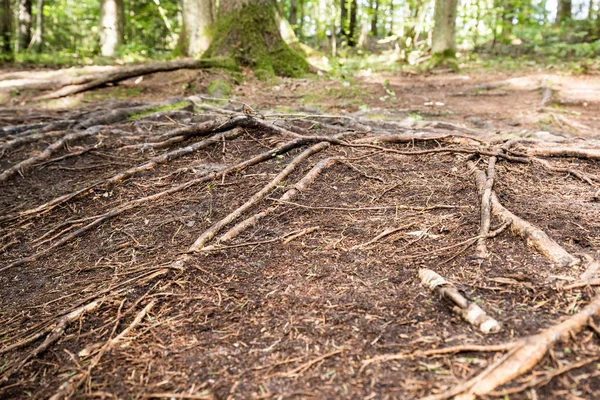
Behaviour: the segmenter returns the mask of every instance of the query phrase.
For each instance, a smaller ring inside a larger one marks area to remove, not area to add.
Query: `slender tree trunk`
[[[348,16],[349,16],[347,0],[340,0],[340,37],[343,38],[347,39],[349,35],[349,20]]]
[[[291,0],[290,3],[290,8],[288,18],[289,23],[294,27],[297,25],[298,15],[298,0]]]
[[[589,0],[588,5],[588,10],[587,19],[589,20],[593,20],[594,16],[594,0]]]
[[[378,31],[378,22],[379,4],[379,0],[371,0],[370,8],[371,10],[371,27],[370,32],[373,37],[377,37],[379,32]]]
[[[432,37],[432,60],[434,65],[438,65],[443,63],[448,59],[454,59],[456,56],[456,19],[458,0],[436,0],[435,4],[434,19],[434,27]]]
[[[557,10],[556,23],[557,25],[561,25],[564,21],[571,19],[572,15],[572,1],[570,0],[558,0],[558,6]]]
[[[115,56],[117,50],[123,42],[124,24],[124,4],[123,0],[101,0],[100,13],[100,25],[99,29],[100,33],[100,47],[102,56],[111,57]]]
[[[352,47],[356,46],[357,42],[356,38],[357,34],[357,11],[358,9],[357,0],[351,0],[350,5],[350,17],[348,35],[349,33],[348,40],[348,46]]]
[[[503,4],[502,23],[502,32],[501,37],[502,41],[506,43],[509,42],[513,31],[513,19],[516,11],[516,7],[513,0],[505,0]]]
[[[211,30],[214,23],[213,4],[213,0],[182,0],[183,12],[183,30],[181,35],[179,44],[185,55],[197,57],[203,54],[209,47],[211,40]]]
[[[299,8],[299,20],[295,28],[294,29],[297,36],[301,38],[303,37],[304,28],[305,8],[305,0],[299,0],[298,4]]]
[[[39,53],[42,51],[43,39],[43,22],[44,20],[43,15],[43,11],[45,0],[37,0],[36,11],[36,23],[35,28],[31,42],[29,46],[34,52]]]
[[[260,78],[268,78],[274,75],[293,76],[300,76],[308,71],[308,64],[305,59],[289,47],[283,39],[276,21],[276,4],[271,0],[221,0],[219,12],[215,26],[213,39],[209,47],[202,56],[206,58],[217,57],[225,57],[233,59],[237,64],[248,66],[254,69],[256,75]]]
[[[26,50],[31,40],[32,9],[32,4],[31,0],[18,0],[18,12],[17,18],[18,22],[17,27],[17,40],[15,46],[15,50],[18,52],[22,52]]]
[[[390,0],[389,13],[389,22],[390,26],[389,28],[388,35],[390,36],[394,35],[394,26],[395,22],[394,15],[395,10],[394,5],[394,0]]]
[[[12,59],[11,43],[12,19],[12,15],[11,0],[0,0],[0,52],[2,55],[0,59],[8,56],[9,59]]]

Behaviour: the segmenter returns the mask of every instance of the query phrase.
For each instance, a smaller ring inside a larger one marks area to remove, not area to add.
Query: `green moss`
[[[223,79],[218,78],[211,81],[208,86],[207,91],[210,96],[219,98],[226,97],[230,97],[233,92],[233,88],[230,83]]]
[[[439,53],[433,53],[429,64],[429,68],[433,68],[444,67],[449,68],[455,71],[459,70],[458,62],[456,56],[456,50],[449,49]]]
[[[248,4],[237,10],[220,17],[215,25],[212,43],[204,54],[204,58],[227,57],[239,65],[251,67],[259,79],[268,79],[274,76],[301,77],[308,71],[308,63],[302,56],[290,48],[281,37],[275,19],[275,5],[269,1]]]
[[[164,112],[183,109],[184,108],[190,106],[190,102],[186,100],[174,103],[163,105],[148,109],[141,112],[132,114],[129,116],[129,120],[138,120],[158,112]]]

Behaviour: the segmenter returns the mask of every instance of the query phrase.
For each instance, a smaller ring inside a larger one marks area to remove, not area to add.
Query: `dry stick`
[[[332,166],[341,160],[338,156],[321,160],[299,181],[294,186],[288,190],[280,197],[279,201],[289,201],[301,192],[305,191],[317,178],[324,170]],[[224,243],[229,242],[246,230],[252,226],[256,225],[261,220],[279,208],[279,205],[274,205],[240,222],[233,227],[216,240],[216,243]],[[207,246],[206,249],[213,247],[214,246]]]
[[[485,143],[485,141],[469,135],[453,134],[446,134],[442,135],[434,133],[424,132],[414,132],[414,133],[394,135],[381,135],[362,138],[353,141],[351,142],[357,144],[392,143],[411,143],[417,141],[440,141],[444,140],[451,141],[454,139],[465,139],[481,143]]]
[[[194,243],[189,250],[192,252],[200,251],[223,227],[232,222],[253,206],[259,202],[281,183],[285,179],[289,176],[300,163],[311,156],[329,147],[330,142],[321,142],[312,146],[297,156],[270,182],[258,192],[254,195],[245,203],[229,214],[203,233]]]
[[[484,259],[489,257],[484,236],[489,233],[491,222],[491,196],[494,183],[495,171],[494,167],[497,159],[496,157],[489,157],[487,177],[485,184],[481,193],[481,214],[479,235],[482,236],[478,241],[475,253],[476,257]]]
[[[71,397],[89,376],[90,378],[92,370],[97,366],[104,354],[120,342],[123,341],[128,334],[139,325],[139,324],[155,305],[155,301],[153,300],[137,314],[131,324],[120,333],[117,337],[109,339],[90,363],[90,365],[84,373],[76,374],[60,386],[57,392],[49,400],[59,400]]]
[[[419,350],[411,353],[404,353],[386,354],[378,356],[362,361],[358,374],[359,374],[369,365],[398,360],[413,359],[417,357],[427,357],[461,353],[464,352],[504,352],[512,349],[516,344],[511,342],[510,343],[495,345],[461,345],[443,348],[426,350],[424,351]]]
[[[4,171],[0,175],[0,183],[6,182],[10,178],[18,173],[22,173],[25,169],[39,162],[47,160],[53,154],[65,145],[73,141],[98,134],[100,131],[100,127],[93,127],[85,130],[71,133],[64,136],[47,147],[46,149],[36,156],[31,157],[16,164]]]
[[[70,323],[76,320],[88,311],[88,313],[98,308],[104,299],[96,300],[84,306],[80,307],[74,311],[64,316],[54,325],[47,328],[44,333],[50,332],[46,339],[35,349],[24,357],[17,365],[6,372],[0,380],[0,384],[5,382],[22,368],[28,361],[42,353],[52,344],[58,340],[68,325]],[[11,346],[8,348],[2,349],[2,352],[6,352],[12,348],[16,348],[16,346]]]
[[[237,137],[243,132],[237,128],[232,131],[226,132],[214,136],[199,142],[194,143],[188,146],[176,149],[153,158],[146,162],[115,175],[102,181],[93,184],[77,191],[61,196],[35,208],[11,215],[0,218],[0,222],[5,222],[31,215],[45,213],[60,205],[65,203],[74,198],[97,187],[109,188],[119,183],[128,178],[152,169],[158,165],[163,164],[205,148],[215,143],[219,143],[225,139],[232,139]]]
[[[415,223],[411,223],[409,224],[395,228],[387,228],[382,232],[376,236],[372,239],[364,243],[356,245],[350,248],[350,250],[362,249],[373,244],[386,237],[395,233],[409,228],[415,225]]]
[[[427,286],[433,291],[437,293],[442,297],[452,301],[456,305],[452,310],[470,324],[478,328],[485,334],[498,332],[501,328],[499,323],[494,319],[489,316],[474,302],[470,302],[449,282],[432,270],[426,269],[419,269],[419,276],[422,283]]]
[[[487,394],[493,391],[498,387],[509,382],[532,369],[542,360],[545,355],[557,342],[566,341],[573,337],[587,327],[591,318],[600,314],[600,294],[593,299],[591,303],[582,310],[564,321],[545,330],[538,334],[524,338],[517,342],[511,352],[499,362],[492,365],[477,376],[441,395],[427,397],[428,400],[443,400],[459,394],[457,399],[464,400],[470,400]]]
[[[425,207],[400,205],[400,204],[383,206],[361,207],[340,207],[318,206],[312,206],[276,199],[272,199],[273,201],[301,208],[317,210],[350,211],[348,212],[357,211],[373,211],[395,209],[400,210],[423,211],[428,211],[440,209],[447,209],[466,208],[462,206],[446,205],[437,205]]]
[[[384,152],[411,156],[438,153],[476,154],[502,158],[514,162],[528,164],[530,163],[529,158],[513,156],[507,154],[475,148],[439,148],[415,151],[404,151],[382,147],[381,146],[366,144],[344,144],[345,146],[352,147],[362,147],[378,149]]]
[[[570,254],[561,246],[549,237],[545,232],[533,225],[517,216],[505,208],[500,202],[494,191],[492,191],[491,200],[492,213],[501,220],[506,223],[510,223],[511,232],[525,239],[527,244],[556,264],[563,267],[576,265],[581,261]],[[469,160],[468,167],[471,171],[474,171],[478,189],[482,191],[485,186],[486,178],[485,173],[477,169],[474,163]]]
[[[88,224],[69,234],[42,251],[37,252],[29,256],[13,262],[1,268],[0,272],[37,260],[40,257],[49,253],[56,248],[61,246],[104,222],[141,205],[181,191],[193,186],[210,181],[217,178],[221,178],[229,174],[241,171],[251,166],[268,160],[279,154],[284,153],[302,145],[318,140],[322,142],[323,138],[300,138],[288,142],[275,149],[269,150],[236,165],[215,172],[207,173],[200,177],[186,182],[161,192],[156,193],[152,195],[136,199],[116,207],[107,212]]]

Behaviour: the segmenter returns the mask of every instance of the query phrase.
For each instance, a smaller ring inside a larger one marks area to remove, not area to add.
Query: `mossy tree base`
[[[459,71],[459,66],[458,61],[456,57],[456,52],[453,50],[447,50],[440,53],[433,53],[429,65],[429,69],[438,68],[449,68],[455,71]]]
[[[306,60],[288,46],[282,38],[276,22],[274,5],[268,1],[264,2],[260,1],[247,4],[218,18],[213,36],[213,42],[204,54],[205,58],[224,57],[229,57],[240,65],[251,67],[255,72],[256,76],[262,79],[267,79],[274,76],[301,77],[310,69]]]

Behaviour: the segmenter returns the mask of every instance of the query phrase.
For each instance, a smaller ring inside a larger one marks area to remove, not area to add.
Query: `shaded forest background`
[[[204,36],[214,36],[212,24],[220,6],[212,0],[127,0],[0,0],[0,23],[2,60],[50,65],[107,64],[116,61],[123,63],[201,55],[208,45],[199,42],[186,46],[186,30],[206,29]],[[392,70],[427,64],[431,56],[435,0],[346,0],[338,1],[285,0],[275,3],[284,38],[289,44],[299,42],[295,48],[323,70],[346,72],[353,67]],[[439,3],[457,3],[456,18],[456,49],[460,61],[496,66],[498,56],[520,56],[536,64],[542,55],[544,63],[567,62],[574,70],[586,72],[600,51],[600,2],[596,0],[463,0]],[[114,29],[118,37],[107,47],[105,35],[107,29]],[[107,23],[104,18],[113,12],[115,19]],[[503,57],[507,64],[515,59]]]

